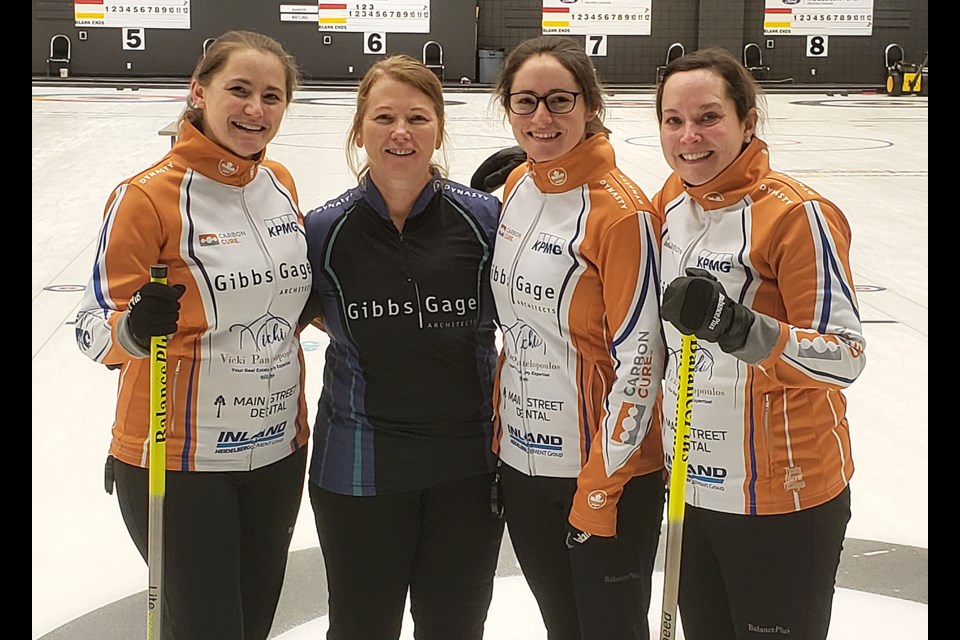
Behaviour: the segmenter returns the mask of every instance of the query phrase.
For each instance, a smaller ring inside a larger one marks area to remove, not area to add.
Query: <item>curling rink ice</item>
[[[833,616],[828,640],[887,639],[915,640],[926,637],[927,606],[902,600],[839,588],[835,597]],[[484,636],[493,640],[547,640],[546,632],[536,613],[536,602],[521,576],[497,578]],[[321,640],[328,627],[327,616],[321,617],[278,636],[276,640]],[[651,605],[649,620],[652,638],[656,636],[660,623],[659,602]],[[413,624],[407,610],[399,640],[413,640]],[[662,592],[663,572],[654,573],[653,588],[654,595]],[[684,640],[681,627],[676,640]]]
[[[768,95],[768,120],[760,135],[769,143],[773,166],[804,181],[837,204],[849,218],[853,239],[851,260],[867,344],[867,368],[847,392],[855,471],[852,481],[852,513],[839,572],[829,640],[923,640],[927,638],[928,512],[928,216],[927,97],[778,93]],[[118,182],[159,159],[171,145],[168,137],[158,133],[179,115],[187,88],[128,88],[36,85],[32,89],[32,601],[31,640],[129,640],[145,637],[147,568],[126,533],[115,497],[103,490],[103,464],[109,444],[117,375],[83,357],[75,345],[73,322],[93,260],[95,240],[107,196]],[[356,100],[352,90],[299,90],[268,155],[287,164],[296,181],[304,212],[355,185],[344,160],[344,139]],[[326,588],[313,518],[305,491],[291,549],[285,584],[271,637],[284,640],[322,640],[327,626]],[[651,198],[670,171],[660,154],[652,91],[609,94],[606,122],[621,167]],[[446,94],[449,176],[464,183],[487,155],[515,143],[498,107],[477,87],[465,92],[451,87]],[[547,640],[539,613],[505,537],[485,640]],[[311,327],[304,331],[308,405],[313,416],[322,378],[325,335]],[[651,627],[658,630],[663,579],[661,558],[654,579]],[[401,638],[413,639],[408,615]]]

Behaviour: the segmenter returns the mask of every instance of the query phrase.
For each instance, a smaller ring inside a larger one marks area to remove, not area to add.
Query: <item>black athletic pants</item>
[[[367,497],[342,495],[327,491],[310,482],[308,486],[326,571],[329,596],[329,628],[326,640],[395,640],[399,638],[408,589],[416,640],[481,640],[491,598],[504,522],[491,511],[491,486],[494,474],[483,474],[415,491]]]
[[[506,465],[501,465],[501,491],[508,534],[526,580],[538,603],[550,640],[647,640],[650,636],[647,616],[651,598],[651,582],[663,515],[665,488],[661,471],[636,477],[627,482],[618,504],[617,536],[612,538],[593,536],[586,543],[567,549],[568,517],[577,485],[576,478],[559,478],[528,476]]]
[[[307,446],[272,465],[251,471],[221,472],[166,472],[165,485],[163,539],[163,640],[266,640],[270,631],[282,587],[290,541],[300,506],[305,470]],[[148,470],[114,460],[114,475],[119,504],[126,527],[145,561],[148,556]]]
[[[783,515],[751,516],[710,511],[686,505],[684,517],[679,594],[680,620],[686,640],[825,640],[829,628],[836,575],[847,524],[850,518],[850,490],[848,486],[840,495],[823,505]]]

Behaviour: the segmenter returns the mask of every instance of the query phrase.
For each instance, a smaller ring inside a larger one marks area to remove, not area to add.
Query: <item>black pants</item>
[[[270,632],[283,581],[289,546],[301,501],[307,448],[303,446],[299,451],[271,465],[253,471],[235,472],[167,472],[164,505],[163,548],[163,640],[265,640]],[[148,554],[148,470],[115,461],[113,465],[119,505],[129,533],[145,561]]]
[[[633,478],[626,484],[618,505],[617,536],[612,538],[593,537],[584,544],[569,550],[565,544],[569,513],[577,486],[575,478],[555,478],[528,476],[505,465],[501,466],[501,490],[508,533],[525,578],[538,603],[550,640],[647,640],[650,636],[647,616],[651,598],[651,584],[663,513],[665,489],[662,474],[658,472]]]
[[[679,611],[686,640],[825,640],[829,628],[836,575],[847,524],[850,518],[850,491],[848,486],[840,495],[823,505],[784,515],[749,516],[716,512],[685,505],[679,592]]]
[[[326,569],[329,595],[329,628],[326,640],[395,640],[399,638],[408,589],[416,640],[481,640],[491,598],[504,521],[491,513],[491,474],[483,474],[415,491],[377,496],[360,497],[331,493],[310,482],[309,491]]]

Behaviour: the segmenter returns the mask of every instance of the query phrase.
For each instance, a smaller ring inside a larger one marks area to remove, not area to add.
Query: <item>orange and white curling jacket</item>
[[[837,496],[848,484],[854,470],[843,389],[853,382],[865,367],[865,347],[849,261],[851,234],[847,220],[835,205],[797,180],[770,170],[767,144],[755,137],[736,161],[712,181],[696,187],[686,186],[676,173],[669,177],[653,202],[664,217],[661,260],[663,288],[690,267],[705,269],[716,277],[730,297],[757,313],[744,347],[733,355],[722,352],[716,344],[698,340],[693,386],[686,497],[687,504],[721,512],[754,515],[781,514],[817,506]],[[681,335],[671,324],[665,323],[668,357],[664,394],[664,444],[668,468],[672,468]]]
[[[601,536],[616,535],[617,502],[628,479],[663,469],[657,397],[663,369],[664,352],[658,306],[658,241],[661,224],[641,189],[616,168],[614,151],[605,134],[594,134],[562,157],[543,163],[526,162],[508,177],[491,272],[491,278],[503,342],[495,390],[494,450],[503,463],[531,476],[578,477],[578,488],[569,519],[576,528]]]
[[[125,463],[148,467],[150,412],[150,357],[133,339],[127,326],[127,301],[149,278],[151,264],[168,264],[168,284],[185,284],[177,331],[167,341],[166,467],[178,471],[242,471],[267,466],[306,445],[310,436],[303,393],[304,369],[296,323],[312,286],[312,276],[295,186],[289,172],[275,161],[242,159],[209,140],[190,123],[183,122],[176,145],[157,164],[120,184],[108,199],[98,240],[94,267],[75,323],[78,348],[94,361],[121,369],[110,453]]]

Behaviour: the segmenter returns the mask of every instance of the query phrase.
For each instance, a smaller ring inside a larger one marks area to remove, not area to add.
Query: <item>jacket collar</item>
[[[694,186],[683,184],[684,190],[702,206],[704,210],[710,210],[726,208],[742,200],[746,195],[754,190],[760,182],[770,171],[767,144],[755,136],[733,163],[712,180],[702,185]]]
[[[255,160],[240,157],[225,149],[208,138],[190,121],[184,119],[180,125],[177,140],[171,153],[183,165],[219,183],[240,187],[244,186],[252,181],[265,155],[265,150],[261,152]]]
[[[358,186],[361,195],[374,210],[383,218],[389,220],[389,215],[385,201],[379,189],[374,182],[370,173],[366,172],[360,179]],[[436,193],[442,190],[446,180],[436,171],[416,200],[407,219],[412,219],[424,211]]]
[[[615,168],[615,155],[606,133],[596,133],[587,138],[565,154],[555,159],[545,162],[527,161],[527,170],[532,176],[538,189],[543,193],[561,193],[569,191],[597,179]]]

